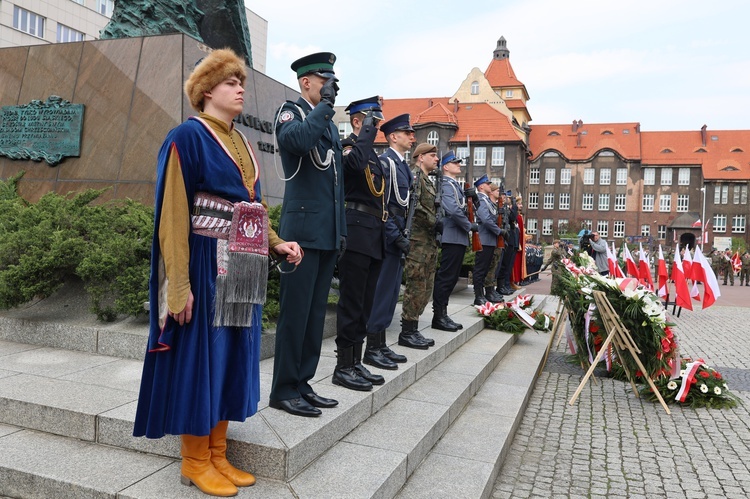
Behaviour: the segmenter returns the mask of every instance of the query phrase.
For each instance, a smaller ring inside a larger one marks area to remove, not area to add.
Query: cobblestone
[[[573,406],[568,403],[584,375],[582,367],[566,362],[565,341],[554,348],[531,396],[528,407],[494,487],[493,498],[549,496],[547,497],[710,498],[744,498],[750,496],[750,335],[744,333],[750,320],[750,308],[716,306],[705,310],[683,311],[680,318],[673,317],[682,355],[702,358],[724,375],[731,390],[742,402],[737,408],[722,410],[694,409],[670,404],[671,416],[658,404],[642,400],[634,395],[629,384],[607,378],[604,370],[596,370],[597,380],[589,382]]]

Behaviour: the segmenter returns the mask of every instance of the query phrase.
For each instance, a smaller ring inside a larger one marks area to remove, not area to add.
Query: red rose
[[[599,328],[598,327],[596,324],[591,324],[589,330],[591,333],[595,333],[598,332]]]
[[[706,371],[702,371],[698,374],[705,379],[710,377],[710,374]]]
[[[674,336],[672,331],[671,328],[667,327],[665,329],[665,333],[667,338],[672,339],[673,337]]]
[[[664,352],[664,353],[668,353],[670,350],[671,343],[670,342],[668,339],[665,338],[661,340],[661,345]]]
[[[715,378],[719,380],[723,378],[722,377],[720,373],[716,371],[715,370],[713,374]]]
[[[636,370],[635,376],[638,377],[642,377],[643,375],[643,374],[639,369],[637,372]]]
[[[691,380],[691,384],[696,384],[697,382],[697,380],[694,376]]]

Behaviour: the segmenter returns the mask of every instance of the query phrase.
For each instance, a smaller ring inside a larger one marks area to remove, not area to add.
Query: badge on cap
[[[284,123],[293,120],[294,116],[293,115],[290,111],[284,111],[280,114],[279,119],[279,123]]]

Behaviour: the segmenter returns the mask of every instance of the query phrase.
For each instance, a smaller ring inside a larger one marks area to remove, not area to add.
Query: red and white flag
[[[679,244],[675,251],[675,255],[672,267],[672,279],[675,284],[675,292],[676,296],[675,303],[679,306],[692,311],[693,310],[684,270],[684,262],[681,260],[679,252]],[[689,255],[689,250],[686,249],[685,254]]]
[[[701,219],[698,219],[698,220],[694,222],[691,226],[691,227],[696,228],[701,227],[702,225]]]
[[[721,296],[720,289],[715,275],[708,262],[701,252],[700,248],[696,248],[695,253],[695,257],[693,267],[693,274],[696,280],[704,283],[703,310],[715,303],[716,299]]]
[[[700,301],[700,293],[697,286],[696,281],[693,276],[692,266],[693,268],[693,262],[689,248],[686,247],[683,257],[683,261],[682,265],[685,278],[692,280],[692,287],[690,290],[690,295],[694,300]]]
[[[626,244],[624,244],[624,251],[626,263],[627,273],[631,276],[639,279],[639,270],[635,263],[633,258]]]
[[[735,252],[731,259],[731,262],[735,273],[739,272],[741,269],[742,263],[738,251],[735,251]]]
[[[615,249],[614,241],[612,243],[611,253],[614,263],[614,275],[610,269],[610,274],[617,278],[624,278],[625,276],[619,263]]]
[[[659,257],[657,270],[658,280],[658,296],[664,298],[668,296],[668,287],[667,289],[668,275],[665,260],[663,254],[661,245],[659,245]]]
[[[642,243],[639,243],[639,262],[638,266],[640,278],[644,285],[648,284],[648,289],[654,290],[654,285],[649,264],[647,255],[643,252]]]

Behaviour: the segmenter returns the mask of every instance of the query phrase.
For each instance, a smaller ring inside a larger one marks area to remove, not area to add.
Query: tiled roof
[[[701,165],[704,178],[708,180],[717,180],[750,179],[750,130],[740,130],[718,131],[706,130],[704,147],[702,131],[642,132],[642,162],[643,166],[654,165]]]
[[[519,99],[508,99],[504,101],[506,105],[509,109],[526,109],[527,107],[523,100]]]
[[[524,87],[524,84],[518,80],[507,57],[502,59],[493,59],[485,72],[485,76],[493,88],[498,87],[515,87],[519,86]]]
[[[534,160],[547,151],[554,150],[570,161],[588,161],[603,149],[609,149],[614,151],[625,159],[637,161],[640,157],[640,143],[637,123],[605,123],[603,124],[583,124],[574,131],[572,124],[562,125],[531,125],[531,132],[529,136],[529,146],[533,155],[531,159]],[[578,137],[580,133],[580,146]]]

